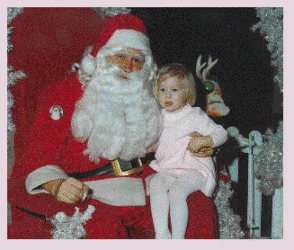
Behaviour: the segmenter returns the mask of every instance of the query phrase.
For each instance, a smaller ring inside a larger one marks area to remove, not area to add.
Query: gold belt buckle
[[[111,161],[111,162],[114,172],[116,176],[127,176],[129,175],[142,173],[144,168],[140,158],[137,158],[130,161],[124,161],[120,159],[118,159]],[[138,165],[138,166],[134,168],[128,169],[129,168],[128,164],[132,167],[133,164]],[[126,169],[128,170],[125,170]]]

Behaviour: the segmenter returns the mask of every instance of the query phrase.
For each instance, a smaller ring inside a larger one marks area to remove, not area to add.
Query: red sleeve
[[[60,155],[65,144],[66,139],[71,123],[71,119],[74,109],[76,101],[81,97],[82,93],[81,84],[79,83],[77,74],[75,74],[66,80],[46,88],[39,97],[37,103],[37,107],[36,118],[32,127],[26,149],[23,158],[18,165],[15,165],[8,181],[8,197],[10,202],[18,206],[23,204],[24,208],[28,205],[34,207],[35,202],[29,202],[29,200],[35,200],[40,202],[39,197],[46,195],[44,201],[51,203],[54,198],[50,199],[47,194],[39,195],[30,195],[26,192],[25,185],[25,181],[29,173],[41,167],[48,165],[59,165]],[[63,115],[60,120],[52,120],[49,111],[53,105],[57,105],[61,107],[63,111]]]
[[[51,86],[45,89],[38,99],[36,117],[30,133],[26,150],[21,165],[20,163],[12,174],[12,178],[15,178],[15,174],[23,176],[27,176],[31,172],[43,166],[50,165],[59,165],[60,154],[64,146],[65,140],[71,124],[71,119],[74,109],[76,101],[81,97],[82,93],[81,85],[78,81],[77,74],[73,74],[70,78],[66,80]],[[58,120],[53,120],[50,115],[50,108],[55,105],[61,107],[63,111],[63,116]]]

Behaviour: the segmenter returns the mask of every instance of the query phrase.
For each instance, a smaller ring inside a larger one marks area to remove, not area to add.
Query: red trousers
[[[154,239],[155,233],[154,231],[149,200],[146,206],[138,207],[117,207],[104,204],[99,201],[91,199],[88,204],[80,204],[68,205],[74,211],[75,206],[79,206],[82,213],[89,204],[94,205],[96,209],[91,218],[85,225],[87,233],[87,239],[126,239],[130,238],[137,239]],[[212,239],[217,238],[217,224],[214,206],[211,200],[199,191],[188,197],[189,215],[189,219],[186,234],[186,239]],[[52,238],[51,231],[52,227],[50,222],[32,215],[25,213],[12,205],[12,224],[8,226],[8,239],[48,239]]]

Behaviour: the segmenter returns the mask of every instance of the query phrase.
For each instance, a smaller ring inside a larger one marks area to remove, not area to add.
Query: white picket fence
[[[249,133],[248,139],[241,135],[236,127],[231,127],[227,129],[229,135],[235,138],[239,142],[240,147],[244,147],[241,152],[248,154],[248,183],[247,218],[247,226],[249,229],[249,238],[261,238],[262,198],[262,193],[258,188],[259,180],[255,178],[254,174],[255,170],[254,158],[260,152],[260,148],[263,143],[263,137],[261,133],[257,131],[253,131]],[[276,190],[274,196],[273,194],[272,211],[271,234],[270,239],[283,239],[283,188]],[[229,170],[232,181],[237,182],[239,178],[238,174],[239,170],[239,160],[237,157],[229,168]]]

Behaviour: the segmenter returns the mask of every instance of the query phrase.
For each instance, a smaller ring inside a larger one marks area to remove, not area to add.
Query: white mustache
[[[113,72],[116,77],[120,79],[127,80],[138,80],[138,79],[142,80],[144,76],[144,69],[142,69],[138,71],[136,71],[129,73],[126,72],[120,68],[114,65],[112,65],[113,67]]]
[[[116,73],[116,77],[124,80],[130,80],[130,77],[128,73],[121,72],[117,74]]]

